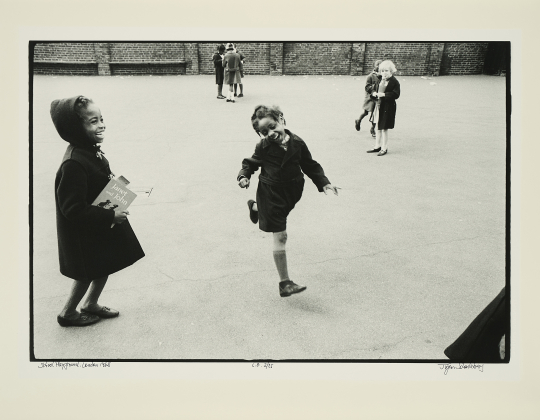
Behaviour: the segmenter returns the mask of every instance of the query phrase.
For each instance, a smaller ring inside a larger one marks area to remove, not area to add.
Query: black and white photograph
[[[13,420],[112,417],[120,419],[416,419],[537,419],[536,307],[538,214],[534,84],[537,7],[523,0],[511,5],[475,2],[286,2],[230,4],[211,2],[41,2],[26,0],[2,4],[3,152],[4,203],[2,225],[4,386],[1,401],[3,415]]]
[[[489,364],[508,363],[512,358],[510,226],[511,111],[513,43],[508,39],[361,40],[321,41],[230,39],[223,32],[221,38],[207,40],[33,40],[28,43],[29,79],[30,238],[33,251],[30,263],[30,361],[248,362],[264,364],[351,362],[355,363],[408,362]],[[107,202],[93,203],[109,182],[120,177],[130,180]],[[128,202],[124,198],[127,191],[137,196]]]

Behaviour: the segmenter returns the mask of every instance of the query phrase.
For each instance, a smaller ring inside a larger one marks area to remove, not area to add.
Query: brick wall
[[[270,48],[270,43],[235,43],[239,52],[241,52],[245,57],[244,70],[244,74],[249,75],[265,75],[270,74],[270,64],[269,60]],[[227,42],[221,42],[208,43],[199,43],[199,68],[200,74],[214,74],[214,66],[212,61],[212,57],[219,44],[227,45]]]
[[[303,75],[307,74],[326,75],[347,75],[350,73],[351,61],[351,43],[305,43],[290,42],[284,43],[283,52],[284,56],[283,61],[283,73],[290,75]]]
[[[93,43],[36,43],[34,50],[34,62],[95,62],[95,52]]]
[[[160,62],[185,61],[185,43],[109,43],[110,49],[110,58],[112,62]]]
[[[267,43],[237,43],[237,47],[246,57],[244,68],[245,74],[298,75],[361,75],[370,74],[375,59],[390,59],[395,63],[399,75],[417,76],[428,74],[482,74],[489,43],[436,43],[342,42],[301,42]],[[36,43],[34,50],[34,74],[97,74],[101,75],[134,74],[214,74],[214,69],[211,58],[220,41],[200,43],[164,42],[116,43]]]
[[[442,55],[440,75],[446,75],[480,74],[482,74],[487,51],[488,49],[488,42],[484,43],[445,43],[444,50]]]
[[[139,64],[122,63],[118,64],[110,64],[110,74],[113,75],[186,75],[186,66],[172,63],[168,64],[161,64],[149,63]]]
[[[428,73],[432,47],[432,43],[366,43],[365,59],[362,73],[367,74],[372,71],[374,62],[379,59],[384,60],[391,60],[395,65],[399,75],[424,75]]]
[[[284,55],[284,43],[271,43],[270,46],[269,58],[270,66],[270,75],[283,75]]]
[[[78,64],[66,63],[54,63],[34,63],[34,74],[51,75],[73,75],[98,76],[98,68],[96,63],[82,63]]]

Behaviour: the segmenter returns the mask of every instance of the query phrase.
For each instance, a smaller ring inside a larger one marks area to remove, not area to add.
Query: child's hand
[[[250,180],[249,179],[244,177],[239,182],[239,186],[242,188],[249,188],[250,182]]]
[[[323,191],[327,196],[327,190],[329,190],[333,191],[335,195],[338,195],[338,189],[342,189],[340,187],[334,186],[330,184],[328,184],[323,187]]]
[[[129,215],[129,213],[128,211],[120,210],[115,210],[114,223],[116,224],[120,224],[126,220],[127,220],[127,215]]]

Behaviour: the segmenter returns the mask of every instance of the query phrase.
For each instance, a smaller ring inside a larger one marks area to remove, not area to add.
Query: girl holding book
[[[145,255],[127,219],[128,211],[108,209],[90,205],[114,176],[100,147],[104,139],[105,127],[100,110],[92,100],[83,96],[78,96],[59,100],[54,100],[51,104],[51,118],[61,138],[69,143],[56,176],[55,187],[56,214],[60,272],[73,281],[67,302],[56,319],[61,326],[84,326],[93,324],[101,318],[112,318],[118,316],[119,312],[106,306],[99,305],[98,300],[106,284],[109,275],[133,264]],[[77,306],[88,291],[87,296],[81,307],[81,312],[77,312]]]

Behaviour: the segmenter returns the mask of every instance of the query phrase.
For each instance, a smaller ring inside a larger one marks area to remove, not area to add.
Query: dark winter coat
[[[130,225],[128,220],[111,228],[114,218],[114,210],[90,205],[107,184],[111,176],[110,164],[104,156],[98,157],[96,150],[87,138],[78,117],[74,111],[76,97],[67,99],[53,101],[51,105],[51,116],[60,136],[70,143],[65,153],[55,178],[55,198],[60,272],[69,278],[87,282],[116,272],[132,264],[145,255]]]
[[[290,138],[286,152],[278,145],[265,138],[260,141],[255,147],[255,151],[251,158],[244,159],[238,177],[244,176],[249,179],[253,173],[261,166],[261,172],[259,179],[263,182],[272,185],[276,185],[288,182],[302,176],[302,172],[308,176],[322,193],[324,186],[330,183],[323,170],[320,164],[313,159],[309,150],[305,142],[299,137],[288,130],[284,130]]]
[[[499,348],[499,344],[504,335],[507,342],[510,324],[510,320],[505,289],[504,287],[499,294],[493,300],[471,323],[461,335],[448,347],[443,351],[452,362],[475,363],[501,362]]]
[[[224,79],[224,69],[221,55],[219,53],[215,53],[213,56],[212,60],[214,64],[216,84],[221,85],[223,85]]]
[[[243,160],[241,169],[237,178],[245,177],[249,179],[254,172],[261,168],[256,196],[258,206],[259,226],[261,230],[268,232],[281,232],[286,230],[287,217],[302,196],[305,181],[304,173],[309,176],[322,193],[324,185],[330,184],[320,164],[313,159],[304,141],[286,129],[285,131],[290,137],[286,151],[278,145],[266,139],[261,140],[255,147],[255,152],[251,157]]]
[[[396,101],[400,95],[400,85],[397,79],[393,76],[387,80],[388,84],[384,92],[385,96],[381,98],[381,101],[378,116],[378,130],[393,129],[395,125],[396,108]],[[373,92],[377,92],[381,81],[378,81],[373,89]]]

